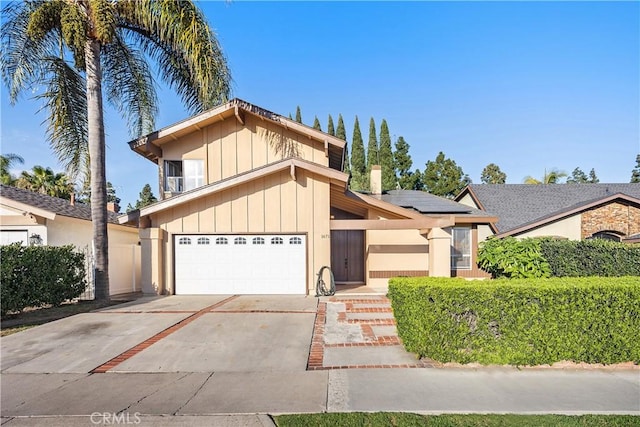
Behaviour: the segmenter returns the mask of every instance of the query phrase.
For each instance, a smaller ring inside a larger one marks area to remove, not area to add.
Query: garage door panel
[[[302,235],[181,235],[175,237],[175,294],[306,294],[306,236]]]

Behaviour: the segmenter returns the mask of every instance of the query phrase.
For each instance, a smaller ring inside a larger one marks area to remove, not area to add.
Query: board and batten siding
[[[330,185],[328,179],[299,168],[296,171],[296,180],[293,180],[288,170],[271,174],[220,192],[151,215],[151,226],[160,228],[166,232],[162,245],[166,292],[172,294],[174,290],[173,236],[180,234],[231,234],[235,233],[248,234],[307,233],[307,289],[314,290],[316,274],[323,265],[330,265],[329,194]],[[249,259],[247,268],[251,268]]]
[[[324,143],[299,134],[270,121],[246,114],[244,126],[234,118],[226,119],[184,136],[177,140],[168,142],[162,145],[162,157],[158,159],[161,182],[165,160],[204,160],[204,168],[205,184],[210,184],[278,161],[288,157],[297,157],[324,166],[328,166],[328,159],[325,154]]]

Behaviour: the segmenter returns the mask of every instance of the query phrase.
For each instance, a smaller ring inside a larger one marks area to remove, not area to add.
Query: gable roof
[[[133,140],[128,143],[131,149],[139,154],[156,163],[162,155],[162,143],[184,136],[220,121],[230,118],[244,124],[244,114],[251,114],[264,120],[268,120],[286,129],[290,129],[307,137],[324,143],[326,151],[329,157],[329,167],[341,171],[344,157],[344,150],[346,142],[336,137],[300,123],[235,97],[228,102],[207,111],[160,129],[140,138]]]
[[[498,222],[493,225],[494,232],[501,235],[512,234],[559,218],[617,198],[624,198],[630,201],[640,200],[640,184],[630,184],[472,184],[468,186],[454,199],[459,200],[469,194],[479,208],[498,217]]]
[[[0,197],[9,201],[7,204],[15,207],[19,209],[28,211],[39,216],[43,216],[49,219],[53,219],[57,215],[91,221],[91,210],[90,205],[79,203],[71,205],[69,200],[49,196],[23,189],[17,188],[12,186],[0,185]],[[118,214],[108,211],[108,222],[113,223],[117,223]]]

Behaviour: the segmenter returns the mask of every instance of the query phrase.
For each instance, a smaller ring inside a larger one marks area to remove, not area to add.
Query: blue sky
[[[507,183],[521,183],[526,175],[541,177],[546,169],[557,168],[570,173],[576,166],[587,172],[594,167],[601,182],[628,182],[640,147],[640,2],[240,2],[200,2],[223,47],[234,78],[233,95],[286,116],[300,106],[304,123],[311,125],[316,114],[326,131],[327,116],[344,116],[350,142],[354,117],[358,115],[366,146],[370,117],[375,118],[378,132],[381,119],[387,120],[393,140],[402,135],[410,145],[414,168],[421,169],[441,151],[456,162],[478,184],[482,169],[493,161],[507,174]],[[60,169],[44,138],[44,112],[37,113],[41,105],[25,96],[12,108],[3,85],[1,107],[1,153],[16,153],[25,157],[25,170],[37,164]],[[156,166],[128,149],[126,125],[114,110],[107,113],[107,178],[114,184],[123,204],[134,203],[143,184],[151,183],[157,195]],[[188,117],[177,98],[162,87],[158,128]]]

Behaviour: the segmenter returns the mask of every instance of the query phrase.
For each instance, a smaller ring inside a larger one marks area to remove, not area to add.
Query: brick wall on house
[[[591,209],[582,213],[582,220],[581,235],[583,239],[589,237],[595,233],[602,231],[615,231],[621,233],[625,236],[629,236],[635,234],[640,233],[640,208],[619,202],[614,202]]]

